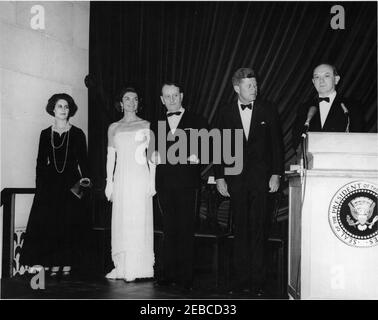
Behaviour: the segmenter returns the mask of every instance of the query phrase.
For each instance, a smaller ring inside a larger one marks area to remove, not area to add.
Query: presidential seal
[[[372,183],[363,181],[357,181],[348,184],[339,189],[332,199],[329,209],[329,222],[332,229],[336,236],[343,242],[348,245],[356,247],[371,247],[378,244],[378,222],[377,205],[378,189],[376,185]]]

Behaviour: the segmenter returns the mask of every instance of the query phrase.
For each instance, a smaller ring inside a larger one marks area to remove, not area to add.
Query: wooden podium
[[[307,171],[293,165],[288,173],[289,183],[289,231],[288,294],[295,299],[378,299],[378,219],[377,215],[378,175],[378,135],[374,133],[322,133],[314,132],[307,135],[305,153],[309,162]]]

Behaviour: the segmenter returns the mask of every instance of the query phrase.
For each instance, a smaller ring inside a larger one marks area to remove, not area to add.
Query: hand
[[[154,186],[150,186],[149,194],[152,198],[156,193],[156,190]]]
[[[225,197],[230,197],[230,195],[228,191],[228,187],[226,182],[224,178],[220,178],[222,179],[217,179],[216,182],[217,189],[220,194]]]
[[[159,165],[161,163],[161,159],[160,155],[158,151],[154,151],[151,156],[151,160],[150,160],[152,164],[157,165]]]
[[[149,185],[148,195],[149,194],[152,198],[156,193],[155,185],[154,181],[151,181]]]
[[[279,188],[280,184],[280,176],[278,175],[272,175],[269,181],[269,189],[270,187],[269,193],[277,192]]]
[[[107,183],[105,189],[105,194],[108,201],[112,201],[113,199],[112,200],[113,188],[113,182],[111,181],[107,181]]]

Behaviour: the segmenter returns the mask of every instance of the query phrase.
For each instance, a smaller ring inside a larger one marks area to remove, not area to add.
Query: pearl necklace
[[[67,156],[68,152],[69,138],[70,130],[66,131],[66,133],[60,146],[58,147],[57,148],[54,144],[53,129],[52,127],[51,130],[51,144],[53,151],[53,156],[54,164],[55,168],[58,173],[62,173],[64,171],[66,164]],[[56,161],[55,149],[59,149],[63,145],[66,138],[67,136],[67,142],[66,146],[65,157],[62,169],[60,171],[57,166]]]

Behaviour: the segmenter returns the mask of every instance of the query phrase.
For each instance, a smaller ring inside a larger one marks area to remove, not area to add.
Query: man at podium
[[[292,135],[293,139],[293,147],[296,150],[300,142],[301,137],[303,133],[308,131],[323,132],[363,132],[363,123],[361,113],[361,106],[338,94],[336,90],[336,85],[340,82],[340,77],[334,65],[324,63],[317,66],[313,71],[313,76],[312,81],[317,93],[317,97],[299,107],[293,127]]]

